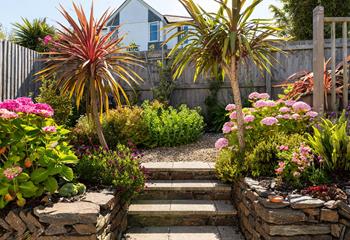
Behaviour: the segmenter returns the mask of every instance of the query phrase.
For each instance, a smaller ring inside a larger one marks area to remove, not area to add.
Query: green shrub
[[[76,168],[77,173],[79,180],[89,185],[96,186],[96,185],[115,186],[118,190],[122,192],[123,197],[129,199],[142,190],[144,186],[145,177],[139,161],[140,154],[125,146],[119,144],[116,151],[109,151],[101,149],[97,149],[93,150],[89,149],[84,149],[80,153],[81,158]]]
[[[147,101],[142,106],[144,110],[143,117],[146,123],[149,133],[150,139],[147,145],[148,147],[165,146],[173,146],[190,143],[196,140],[202,135],[204,128],[204,119],[200,114],[198,109],[191,110],[186,105],[182,105],[177,109],[172,107],[168,107],[156,101],[151,103]]]
[[[53,108],[55,113],[54,117],[53,117],[57,124],[69,126],[67,125],[70,125],[72,114],[73,116],[73,107],[71,99],[70,99],[68,94],[60,94],[57,90],[55,84],[55,80],[43,79],[42,78],[41,83],[40,92],[38,96],[35,100],[40,103],[47,103]]]
[[[225,182],[232,182],[238,179],[243,176],[246,172],[246,170],[243,161],[244,163],[244,157],[236,150],[223,149],[219,154],[216,163],[215,167],[217,176],[219,179]]]
[[[270,177],[275,176],[275,170],[277,167],[279,161],[284,160],[281,159],[279,147],[282,146],[287,146],[289,150],[300,146],[300,143],[307,141],[302,135],[296,134],[290,135],[280,134],[276,134],[271,136],[268,140],[264,140],[257,143],[255,147],[250,151],[246,153],[245,161],[246,167],[251,172],[252,176],[257,177],[263,176],[266,177]]]
[[[143,110],[139,107],[120,107],[114,110],[110,110],[108,115],[105,114],[103,117],[102,124],[104,134],[109,147],[114,148],[116,147],[118,143],[126,144],[130,141],[138,146],[142,146],[149,140],[147,126],[142,116]],[[98,144],[98,139],[97,134],[94,127],[93,121],[89,120],[88,116],[84,116],[79,119],[77,124],[74,130],[77,140],[82,144]]]

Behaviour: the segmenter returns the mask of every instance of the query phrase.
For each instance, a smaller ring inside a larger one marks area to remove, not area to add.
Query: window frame
[[[149,28],[148,26],[149,32],[148,30],[149,34],[149,41],[150,43],[159,42],[160,40],[160,23],[159,21],[155,21],[153,22],[149,22]],[[155,40],[151,40],[151,26],[153,25],[156,24],[157,28],[157,39]]]

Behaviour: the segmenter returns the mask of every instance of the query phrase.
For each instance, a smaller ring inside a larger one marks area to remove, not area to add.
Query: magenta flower
[[[231,119],[237,119],[237,112],[235,111],[233,112],[229,115],[230,120]]]
[[[48,36],[45,36],[43,40],[45,45],[47,45],[52,41],[52,37],[50,35],[46,35]]]
[[[45,126],[47,127],[43,127],[42,130],[45,132],[49,133],[53,133],[57,132],[57,130],[55,126]]]
[[[222,130],[224,134],[230,133],[232,130],[232,126],[233,128],[234,124],[233,122],[226,122],[223,127]]]
[[[278,119],[277,119],[274,117],[267,117],[261,120],[261,124],[265,125],[270,126],[274,125],[278,123]]]
[[[304,102],[299,101],[299,102],[294,103],[292,106],[293,110],[296,112],[307,112],[311,110],[311,107],[307,104]]]
[[[285,162],[279,162],[278,167],[275,171],[277,174],[282,174],[284,170],[286,165]]]
[[[287,113],[291,111],[290,108],[286,107],[282,107],[278,110],[282,113]]]
[[[285,145],[281,145],[281,147],[280,145],[278,149],[281,151],[288,151],[289,149],[289,147]]]
[[[228,104],[225,109],[225,110],[230,112],[236,109],[236,105],[234,104]]]
[[[247,123],[253,122],[255,119],[256,118],[252,115],[248,115],[244,117],[244,122]]]
[[[21,97],[14,100],[5,100],[4,102],[0,102],[0,109],[5,109],[12,112],[17,113],[33,114],[44,117],[52,117],[54,113],[54,112],[51,106],[47,104],[40,103],[34,104],[30,98],[25,97]],[[11,118],[16,117],[14,116],[16,115],[12,114]]]
[[[228,140],[225,138],[221,138],[217,140],[215,144],[215,148],[219,150],[220,150],[227,147],[229,144]]]
[[[0,102],[0,108],[6,109],[10,111],[16,111],[20,105],[20,103],[15,100],[5,100],[4,102]]]
[[[318,116],[318,113],[314,111],[310,111],[305,114],[305,115],[309,117],[314,118]]]
[[[18,175],[22,173],[22,168],[18,166],[13,166],[15,167],[8,168],[3,171],[4,176],[9,180],[11,181],[12,180],[18,176]]]

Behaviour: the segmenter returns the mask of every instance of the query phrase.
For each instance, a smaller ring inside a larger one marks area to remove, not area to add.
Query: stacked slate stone
[[[350,206],[346,203],[342,201],[324,201],[307,196],[303,196],[298,194],[289,194],[285,201],[275,203],[270,201],[268,196],[275,194],[266,188],[258,181],[249,178],[245,178],[234,185],[233,198],[238,211],[240,226],[246,238],[251,239],[292,240],[296,239],[301,240],[332,240],[337,239],[346,240],[350,240]]]
[[[121,202],[119,197],[112,192],[106,191],[100,192],[88,192],[82,200],[73,202],[61,202],[55,203],[51,206],[39,206],[32,209],[17,209],[9,212],[4,219],[0,219],[0,239],[68,239],[78,239],[85,240],[95,239],[104,240],[115,239],[120,240],[127,227],[127,204]]]

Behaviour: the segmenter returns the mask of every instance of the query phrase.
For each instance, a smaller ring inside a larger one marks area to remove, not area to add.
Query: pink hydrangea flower
[[[305,114],[305,115],[312,118],[316,118],[318,115],[318,113],[314,111],[310,111]]]
[[[51,133],[55,133],[57,130],[55,126],[45,126],[47,127],[43,127],[42,130],[45,132]]]
[[[12,180],[18,176],[20,174],[21,174],[23,169],[22,168],[18,166],[13,166],[15,167],[7,168],[3,171],[4,176],[9,180],[11,181]]]
[[[270,97],[271,96],[267,93],[262,93],[258,95],[258,98],[261,99],[269,99]]]
[[[45,36],[43,40],[45,45],[47,45],[52,41],[52,37],[50,35],[46,35],[48,36]]]
[[[292,115],[291,114],[291,118],[295,120],[296,120],[300,119],[300,115],[296,113]]]
[[[18,114],[17,114],[14,112],[6,110],[8,112],[2,111],[1,115],[0,113],[0,118],[7,119],[15,119],[19,117]]]
[[[20,103],[15,100],[6,100],[2,102],[0,102],[0,108],[6,109],[10,111],[16,111],[20,105]]]
[[[287,100],[283,103],[285,103],[285,105],[290,107],[297,102],[293,100]]]
[[[237,119],[237,112],[235,111],[233,111],[229,116],[230,119]]]
[[[311,110],[311,108],[307,103],[299,101],[299,102],[294,103],[292,106],[293,110],[296,112],[307,112]]]
[[[283,116],[282,114],[282,119],[288,120],[291,119],[291,115],[289,114],[284,114]]]
[[[281,145],[281,147],[280,145],[278,149],[281,151],[288,151],[289,149],[289,147],[285,145]]]
[[[255,119],[256,118],[252,115],[248,115],[244,117],[244,122],[247,123],[253,122]]]
[[[254,92],[250,94],[249,94],[248,98],[251,100],[259,99],[260,94],[258,92]]]
[[[282,107],[278,110],[282,113],[287,113],[291,111],[290,108],[286,107]]]
[[[232,130],[232,126],[233,128],[234,124],[233,122],[226,122],[223,127],[222,130],[224,134],[230,133]]]
[[[266,101],[267,108],[268,107],[275,107],[277,105],[275,101],[270,100]]]
[[[258,100],[258,101],[254,103],[254,107],[257,108],[262,108],[267,106],[267,104],[265,100]]]
[[[12,112],[17,113],[33,114],[44,117],[52,117],[54,113],[54,112],[51,106],[47,104],[40,103],[34,104],[30,98],[25,97],[21,97],[14,100],[5,100],[4,102],[0,102],[0,109],[5,109]],[[14,114],[13,117],[15,116]]]
[[[267,117],[263,119],[262,118],[261,123],[264,125],[271,126],[276,124],[278,123],[278,119],[274,117]]]
[[[280,114],[275,117],[278,119],[284,118],[283,117],[283,115]]]
[[[279,162],[278,167],[275,171],[277,174],[282,174],[284,170],[286,165],[285,162]]]
[[[215,144],[215,148],[219,150],[220,150],[227,147],[229,144],[228,140],[225,138],[221,138],[217,140]]]
[[[236,105],[234,104],[228,104],[225,109],[225,110],[230,112],[236,109]]]

